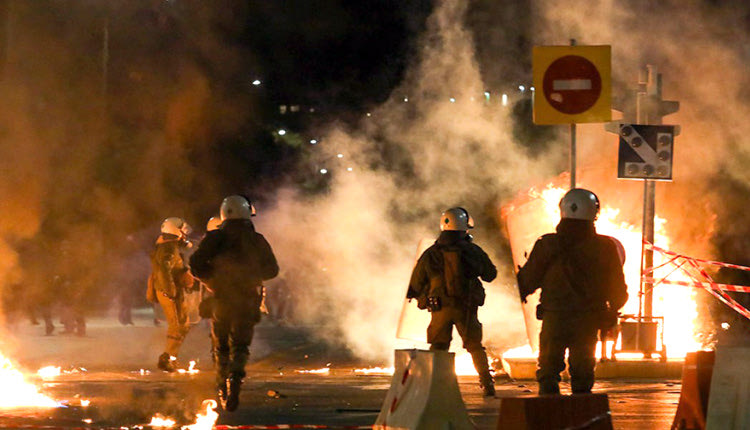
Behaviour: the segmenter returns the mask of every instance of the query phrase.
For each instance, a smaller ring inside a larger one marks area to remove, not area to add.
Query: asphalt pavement
[[[181,358],[185,368],[189,359],[196,360],[199,372],[194,374],[170,374],[156,370],[155,365],[163,343],[165,328],[153,326],[149,313],[137,317],[135,326],[120,326],[115,318],[98,318],[89,322],[87,336],[83,337],[56,334],[45,337],[41,327],[20,322],[1,338],[0,351],[14,362],[46,394],[66,406],[50,409],[6,409],[0,411],[0,428],[132,428],[147,425],[155,414],[175,419],[180,426],[193,423],[203,401],[214,397],[213,373],[211,369],[207,325],[196,325],[184,345]],[[241,426],[317,425],[335,428],[358,428],[373,424],[389,387],[391,377],[387,375],[362,375],[354,372],[356,368],[382,366],[389,363],[368,363],[351,356],[344,350],[313,341],[309,335],[310,329],[289,328],[265,321],[257,327],[247,379],[243,387],[240,408],[233,413],[221,412],[216,425]],[[594,391],[608,393],[615,428],[625,430],[663,429],[671,426],[680,392],[680,380],[607,380],[597,382]],[[474,377],[459,376],[460,389],[471,418],[479,429],[495,429],[500,398],[531,394],[536,388],[534,381],[514,381],[501,373],[497,377],[497,398],[484,398]],[[49,365],[61,366],[61,375],[43,379],[33,374],[38,368]],[[327,369],[324,373],[302,373]]]

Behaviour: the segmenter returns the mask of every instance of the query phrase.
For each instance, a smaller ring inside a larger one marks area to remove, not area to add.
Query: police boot
[[[176,366],[175,362],[169,354],[165,352],[159,356],[157,366],[160,369],[167,372],[176,372]]]
[[[559,382],[552,380],[548,379],[538,380],[539,386],[539,395],[556,395],[560,394]]]
[[[483,395],[486,397],[494,397],[496,393],[493,380],[491,376],[488,378],[481,378],[480,385],[483,391]]]
[[[495,391],[494,382],[489,369],[488,359],[484,348],[483,348],[470,351],[475,368],[479,376],[480,382],[480,386],[483,391],[483,395],[487,397],[491,397],[495,396]]]
[[[226,382],[227,392],[227,398],[224,407],[225,410],[231,412],[236,410],[239,404],[239,398],[241,390],[242,378],[238,375],[233,374],[228,378]]]
[[[220,407],[226,411],[227,396],[228,398],[227,393],[228,385],[226,380],[222,382],[224,383],[218,383],[217,386],[217,395]]]

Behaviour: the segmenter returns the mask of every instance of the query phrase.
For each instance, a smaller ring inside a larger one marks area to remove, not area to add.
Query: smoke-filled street
[[[750,211],[750,4],[745,0],[385,0],[358,2],[339,0],[0,0],[0,359],[0,428],[208,428],[288,425],[421,430],[472,428],[493,429],[500,422],[549,420],[538,428],[580,429],[611,417],[601,405],[606,393],[615,429],[664,429],[677,417],[680,429],[750,428],[750,353]]]
[[[149,424],[155,415],[176,420],[178,425],[192,425],[204,399],[215,398],[212,369],[209,363],[207,331],[201,326],[191,333],[185,348],[185,357],[198,360],[198,374],[170,374],[156,369],[151,352],[133,347],[145,338],[159,338],[160,328],[154,327],[145,315],[137,315],[135,327],[122,327],[112,318],[94,320],[88,337],[42,336],[35,326],[20,326],[14,337],[16,364],[22,363],[30,373],[29,379],[41,387],[41,392],[61,403],[63,407],[6,409],[0,414],[0,428],[132,428]],[[267,322],[258,327],[247,383],[243,387],[240,409],[233,413],[221,413],[216,424],[229,426],[318,425],[336,428],[372,426],[381,407],[392,378],[387,375],[366,375],[355,371],[385,364],[376,362],[363,362],[304,340],[296,330],[285,329]],[[680,389],[679,381],[654,379],[650,380],[600,380],[594,391],[608,391],[615,428],[626,430],[666,428],[672,422]],[[460,376],[460,388],[471,418],[479,429],[495,429],[500,400],[483,398],[474,376]],[[513,381],[503,374],[497,374],[497,398],[524,395],[535,389],[533,381]],[[62,374],[43,378],[36,375],[36,369],[50,365],[59,366]],[[325,373],[301,373],[327,368],[331,369]]]

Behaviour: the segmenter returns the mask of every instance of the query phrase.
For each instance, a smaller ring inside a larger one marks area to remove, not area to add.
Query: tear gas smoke
[[[267,233],[282,266],[281,281],[293,291],[297,319],[323,326],[321,335],[342,341],[360,356],[387,361],[392,354],[397,321],[420,239],[437,237],[440,211],[457,204],[466,207],[477,220],[476,240],[499,266],[507,259],[494,216],[501,199],[526,186],[549,176],[560,157],[556,155],[532,160],[512,141],[508,113],[502,106],[488,106],[483,103],[483,87],[471,35],[462,24],[466,6],[463,1],[440,1],[428,22],[417,63],[410,68],[403,83],[392,94],[388,101],[371,112],[355,131],[333,127],[316,147],[332,155],[343,152],[345,161],[356,165],[351,173],[342,164],[335,169],[330,192],[322,198],[306,199],[290,190],[280,193],[274,210],[258,219],[259,230]],[[487,311],[480,315],[491,343],[511,339],[524,331],[517,298],[509,292],[512,281],[506,277],[489,286]]]
[[[199,202],[217,200],[221,180],[213,177],[212,141],[218,136],[231,135],[253,114],[253,98],[240,88],[226,91],[227,79],[245,68],[253,57],[221,43],[244,14],[235,7],[222,10],[194,5],[183,8],[183,2],[66,2],[10,0],[0,6],[0,93],[4,101],[0,107],[0,154],[2,209],[0,213],[0,282],[5,320],[13,321],[50,312],[56,321],[62,311],[87,314],[105,311],[114,300],[126,296],[136,304],[142,303],[149,266],[146,256],[158,232],[159,223],[167,216],[191,217]],[[206,30],[213,27],[222,20],[222,36]]]

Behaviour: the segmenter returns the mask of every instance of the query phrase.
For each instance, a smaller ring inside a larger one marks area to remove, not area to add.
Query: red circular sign
[[[543,94],[550,105],[555,109],[565,114],[579,114],[591,108],[600,97],[602,89],[601,77],[595,65],[586,58],[575,55],[569,55],[557,59],[546,69],[543,79]]]

